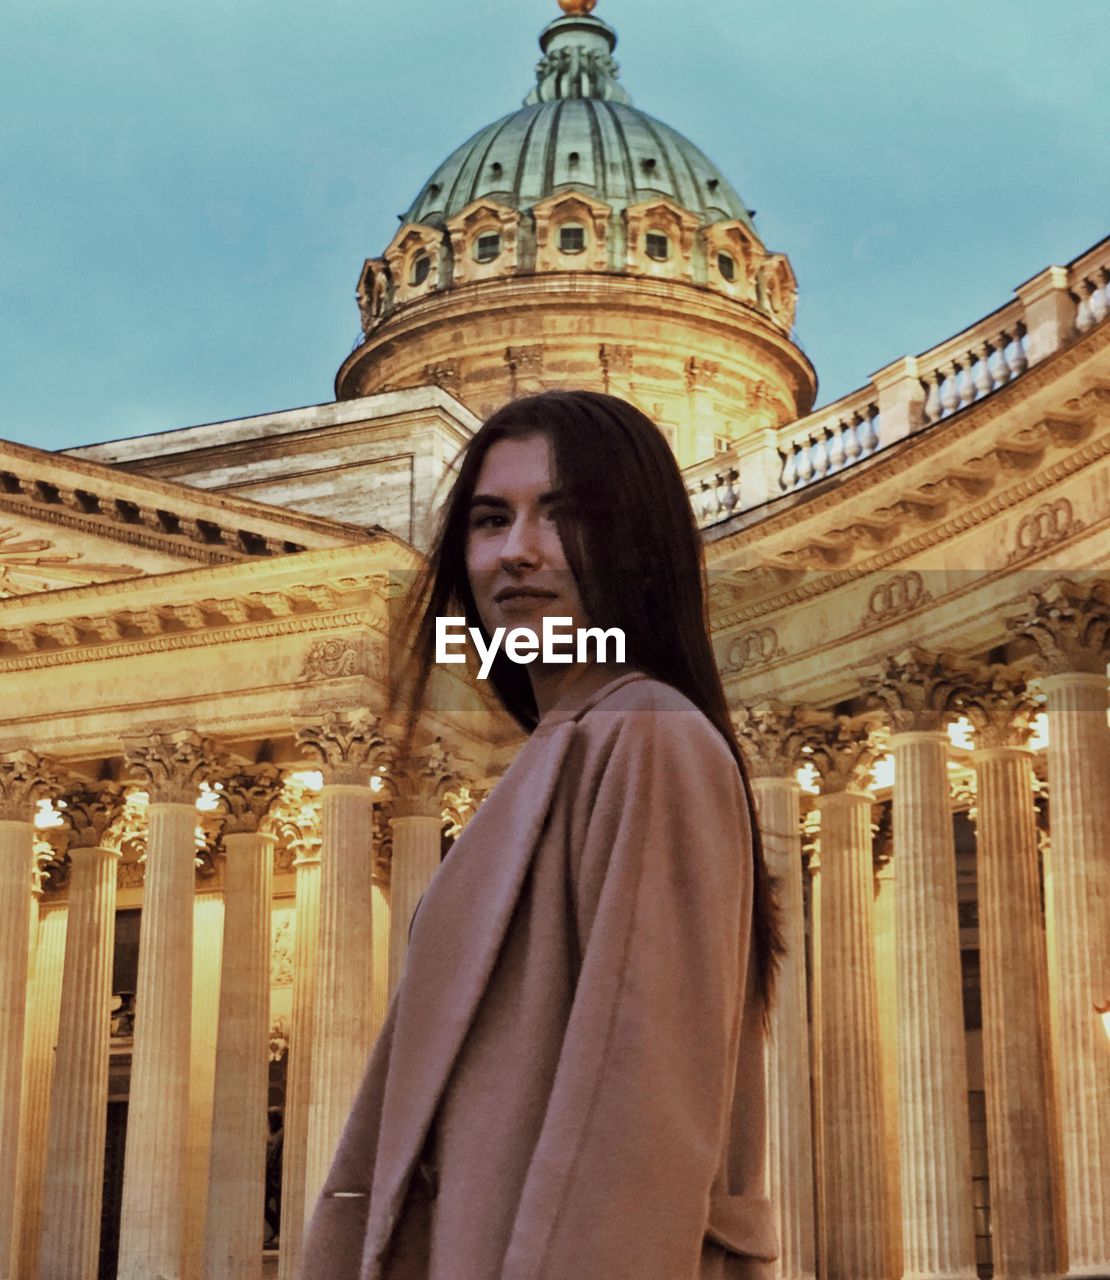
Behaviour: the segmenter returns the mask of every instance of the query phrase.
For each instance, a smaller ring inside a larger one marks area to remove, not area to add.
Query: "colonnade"
[[[117,1275],[125,1280],[162,1276],[192,1280],[260,1276],[262,1264],[270,1017],[272,873],[284,776],[273,764],[236,762],[221,745],[190,730],[124,739],[122,776],[147,793],[142,909]],[[109,1076],[110,1001],[124,784],[82,780],[51,759],[23,750],[0,755],[0,1184],[17,1194],[0,1194],[0,1278],[91,1280],[98,1274]],[[322,772],[318,825],[281,833],[292,845],[296,909],[293,1003],[284,1123],[280,1275],[293,1278],[298,1272],[305,1217],[315,1201],[405,955],[406,929],[389,927],[414,907],[439,863],[443,792],[461,777],[438,744],[420,756],[400,760],[369,712],[329,713],[301,726],[297,736],[304,767]],[[32,872],[38,801],[52,799],[64,825],[69,868],[64,904],[39,920],[41,889]],[[215,877],[196,892],[198,801],[203,786],[221,813],[223,857]],[[375,876],[374,838],[386,802],[401,903],[390,912],[389,888]],[[209,897],[219,910],[210,922],[204,916]]]
[[[1091,1006],[1110,964],[1110,735],[1105,714],[1110,591],[1062,583],[1041,592],[1011,628],[1037,648],[1042,704],[1033,703],[1028,669],[960,662],[916,649],[896,655],[859,688],[872,707],[852,717],[769,703],[738,711],[735,723],[750,766],[770,868],[778,878],[787,944],[769,1042],[769,1182],[780,1211],[780,1277],[858,1280],[975,1276],[964,1028],[946,720],[966,715],[974,736],[984,1063],[996,1277],[1110,1275],[1110,1048]],[[260,1275],[265,1171],[272,856],[285,779],[272,765],[237,762],[219,743],[185,730],[125,739],[121,776],[147,791],[145,874],[118,1272],[126,1280]],[[109,996],[124,785],[77,779],[59,763],[23,749],[0,754],[0,1186],[20,1189],[0,1198],[0,1280],[96,1276],[108,1086]],[[400,760],[374,716],[356,711],[328,713],[298,727],[299,757],[324,775],[316,818],[291,837],[296,901],[294,980],[285,1112],[280,1277],[297,1276],[306,1211],[312,1207],[404,959],[409,920],[438,863],[445,794],[461,777],[438,743],[417,758]],[[36,803],[63,800],[71,872],[65,899],[44,900],[33,872]],[[206,924],[195,888],[197,799],[206,783],[224,815],[223,867],[207,890],[219,912]],[[888,740],[893,754],[893,854],[874,871],[870,770]],[[1038,705],[1047,712],[1051,847],[1040,867],[1028,732]],[[816,767],[819,836],[807,940],[803,882],[801,762]],[[375,852],[391,842],[390,885],[376,875]]]
[[[892,658],[859,689],[871,707],[850,719],[796,706],[765,704],[739,713],[735,724],[752,773],[771,868],[779,877],[792,948],[798,948],[801,842],[799,766],[809,760],[819,776],[819,857],[809,941],[814,977],[812,1024],[794,959],[783,970],[770,1043],[769,1181],[780,1205],[780,1277],[803,1280],[820,1272],[832,1280],[884,1280],[901,1277],[975,1280],[976,1268],[964,1021],[947,722],[964,715],[971,724],[976,791],[978,900],[993,1264],[995,1277],[1110,1277],[1110,1047],[1095,1009],[1110,979],[1110,731],[1106,722],[1110,585],[1060,582],[1038,592],[1009,629],[1036,645],[1036,660],[1008,666],[964,662],[912,648]],[[893,854],[875,874],[869,772],[883,740],[893,753]],[[1030,733],[1034,712],[1046,711],[1050,851],[1039,866]],[[801,1159],[813,1099],[816,1171]],[[893,985],[876,972],[877,957],[894,968]],[[894,883],[893,938],[884,913]]]

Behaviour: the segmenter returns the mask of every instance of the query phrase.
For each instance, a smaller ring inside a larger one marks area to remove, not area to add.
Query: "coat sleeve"
[[[576,992],[541,1133],[527,1174],[501,1280],[686,1280],[697,1275],[712,1183],[721,1159],[735,1070],[736,1040],[750,931],[752,859],[747,807],[737,768],[720,735],[694,707],[625,713],[596,787],[580,851],[570,851],[581,960]]]

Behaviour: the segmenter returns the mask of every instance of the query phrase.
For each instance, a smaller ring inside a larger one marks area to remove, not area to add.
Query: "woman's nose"
[[[540,560],[539,532],[534,522],[521,516],[514,520],[507,531],[500,549],[500,557],[503,563],[520,564],[535,564]]]

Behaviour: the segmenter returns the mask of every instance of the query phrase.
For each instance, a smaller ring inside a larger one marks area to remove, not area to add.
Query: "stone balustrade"
[[[866,385],[778,430],[767,429],[739,440],[729,449],[686,469],[684,475],[699,527],[707,527],[792,492],[804,489],[868,458],[897,441],[940,422],[1018,380],[1031,367],[1085,334],[1110,315],[1110,236],[1066,266],[1051,266],[1015,289],[1015,298],[964,330],[915,357],[904,357],[874,374]]]

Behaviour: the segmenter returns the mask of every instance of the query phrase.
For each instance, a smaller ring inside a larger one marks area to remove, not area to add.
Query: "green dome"
[[[522,108],[483,128],[455,151],[435,171],[401,221],[439,225],[484,196],[520,211],[559,191],[577,189],[620,210],[662,195],[705,221],[738,220],[753,229],[750,212],[731,184],[703,152],[672,128],[631,106],[617,78],[617,67],[611,56],[617,36],[604,22],[587,15],[556,19],[540,36],[545,57],[537,66],[537,83]]]

